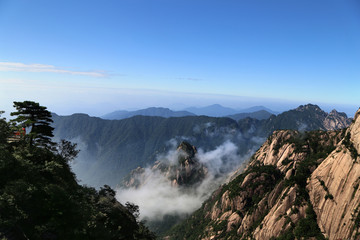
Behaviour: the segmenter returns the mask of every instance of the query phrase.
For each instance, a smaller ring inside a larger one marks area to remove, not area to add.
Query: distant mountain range
[[[231,118],[237,121],[241,119],[248,118],[252,118],[260,120],[262,120],[270,118],[273,114],[265,110],[258,110],[260,111],[250,112],[239,113],[237,114],[225,116]]]
[[[214,117],[221,117],[235,114],[240,112],[230,108],[224,107],[218,104],[208,106],[204,107],[197,108],[199,107],[194,107],[186,108],[185,110],[193,113],[200,116],[201,115],[209,116]]]
[[[273,114],[279,114],[265,107],[261,106],[256,106],[249,108],[240,110],[236,110],[231,108],[224,107],[218,104],[208,106],[199,108],[193,107],[187,108],[181,111],[174,111],[168,108],[156,107],[152,107],[144,109],[133,111],[120,110],[109,113],[101,116],[102,119],[115,120],[119,120],[139,115],[144,116],[157,116],[166,118],[173,117],[196,116],[225,117],[229,117],[235,120],[237,120],[248,117],[259,119],[259,120],[269,118]]]
[[[265,111],[269,113],[269,117],[271,114],[278,114],[278,112],[273,111],[265,107],[261,106],[255,106],[250,108],[237,110],[232,108],[225,107],[221,105],[217,104],[216,104],[204,107],[192,107],[184,109],[185,110],[193,113],[197,115],[202,115],[216,117],[222,117],[229,116],[229,117],[240,114],[241,113],[247,113],[247,114],[261,111]],[[263,119],[265,115],[258,114],[259,116],[261,115],[260,119]]]
[[[200,147],[207,149],[212,149],[221,144],[228,139],[233,140],[238,142],[242,141],[243,147],[248,140],[238,139],[238,135],[239,131],[237,122],[229,118],[214,118],[203,116],[189,116],[185,117],[169,118],[145,116],[137,116],[121,120],[106,120],[94,117],[90,117],[85,114],[74,114],[70,116],[59,116],[53,113],[53,127],[55,127],[54,134],[56,139],[67,139],[77,143],[81,150],[79,157],[73,164],[73,169],[80,180],[87,184],[98,187],[106,184],[115,186],[122,181],[120,180],[133,169],[139,166],[145,166],[153,163],[156,159],[158,153],[165,153],[168,149],[172,147],[172,142],[179,142],[184,139],[190,139]]]
[[[253,107],[252,107],[244,109],[240,109],[239,112],[240,113],[251,113],[261,111],[263,110],[275,115],[277,115],[281,112],[274,111],[270,109],[263,106],[255,106]]]
[[[316,131],[304,132],[285,130],[275,131],[251,158],[245,169],[240,169],[238,175],[233,177],[229,182],[220,186],[192,215],[169,231],[163,239],[336,239],[359,239],[360,221],[359,207],[360,203],[359,179],[360,167],[359,159],[360,143],[360,126],[359,109],[351,126],[340,131]],[[279,124],[285,120],[298,122],[305,120],[304,116],[308,114],[308,120],[313,119],[314,126],[322,120],[325,127],[335,119],[340,119],[346,115],[333,111],[328,115],[313,105],[305,105],[288,112],[277,120]],[[288,118],[297,116],[301,119]],[[307,120],[306,124],[313,124]]]
[[[114,120],[119,120],[139,115],[146,116],[158,116],[167,118],[170,117],[175,117],[192,116],[196,116],[193,113],[185,111],[173,111],[167,108],[155,107],[150,107],[152,108],[148,108],[135,111],[129,111],[121,110],[112,112],[102,116],[101,118],[105,119]]]
[[[247,117],[238,121],[228,118],[221,118],[202,116],[173,117],[169,118],[145,116],[137,116],[121,120],[106,120],[82,114],[76,114],[69,116],[60,116],[53,114],[55,139],[65,139],[77,142],[82,151],[73,165],[74,172],[83,183],[98,187],[104,184],[115,186],[134,168],[153,164],[157,159],[157,154],[167,152],[173,143],[177,144],[183,140],[188,140],[194,145],[205,150],[212,150],[226,141],[232,141],[239,149],[239,154],[245,154],[264,143],[259,139],[267,137],[276,129],[291,129],[305,131],[317,129],[337,129],[347,127],[351,121],[345,114],[334,111],[328,114],[315,105],[308,104],[283,113],[276,116],[272,114],[270,118],[261,120]]]

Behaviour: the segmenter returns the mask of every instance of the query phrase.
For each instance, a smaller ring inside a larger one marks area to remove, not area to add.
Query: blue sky
[[[12,101],[35,100],[60,114],[70,114],[74,112],[86,112],[92,115],[101,115],[114,110],[158,106],[178,108],[189,106],[202,106],[217,103],[236,108],[243,108],[255,105],[263,105],[280,111],[301,104],[314,103],[328,110],[335,108],[351,114],[360,106],[360,2],[355,0],[303,0],[299,1],[279,0],[217,0],[135,0],[77,1],[59,0],[0,0],[0,109],[11,111]]]

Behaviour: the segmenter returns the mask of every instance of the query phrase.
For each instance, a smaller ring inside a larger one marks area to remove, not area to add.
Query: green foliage
[[[190,117],[167,118],[143,116],[138,116],[121,120],[106,120],[88,116],[84,114],[76,114],[69,116],[58,116],[53,113],[53,118],[54,122],[52,126],[55,127],[54,134],[58,139],[70,139],[79,138],[85,147],[78,157],[83,158],[90,162],[96,162],[95,167],[88,172],[92,174],[83,176],[84,181],[93,186],[102,186],[104,181],[111,186],[116,186],[132,170],[139,166],[143,167],[154,162],[157,158],[157,154],[166,153],[172,146],[166,143],[171,139],[175,139],[180,143],[183,139],[179,136],[188,136],[192,138],[192,144],[196,146],[201,146],[205,152],[220,145],[226,140],[224,136],[229,137],[229,132],[231,132],[233,137],[232,141],[240,144],[245,147],[239,148],[239,151],[247,151],[247,144],[255,144],[237,138],[239,130],[238,124],[234,120],[227,118],[217,118],[202,116]]]
[[[69,162],[75,159],[79,153],[81,151],[76,149],[77,145],[76,143],[72,143],[69,141],[62,139],[58,145],[57,144],[57,148],[58,154]]]
[[[0,118],[0,146],[5,146],[5,143],[7,143],[7,140],[10,134],[10,129],[8,123],[4,120],[6,119]],[[0,115],[1,117],[1,112],[3,112],[4,111],[0,111]]]
[[[163,219],[157,220],[146,221],[146,224],[149,228],[151,230],[160,236],[164,235],[166,232],[167,231],[177,224],[179,223],[187,217],[183,215],[173,214],[166,214],[168,215],[164,215]]]
[[[318,179],[320,183],[320,184],[323,188],[326,193],[325,197],[326,201],[328,199],[333,200],[333,195],[331,194],[330,193],[328,189],[325,185],[325,182],[323,180],[319,179]]]
[[[317,222],[317,218],[316,214],[313,209],[312,205],[309,201],[308,204],[306,211],[306,217],[302,219],[299,220],[296,224],[297,225],[292,224],[289,229],[282,234],[280,236],[276,238],[271,238],[274,240],[284,240],[305,239],[310,239],[314,238],[320,240],[325,240],[325,238],[321,232],[321,231],[318,226]]]
[[[268,132],[269,134],[276,130],[286,129],[287,130],[299,130],[301,129],[309,131],[310,130],[314,130],[318,129],[325,130],[323,124],[323,120],[326,116],[326,113],[317,106],[315,105],[309,104],[305,106],[301,106],[297,109],[292,110],[284,112],[276,116],[272,117],[260,126],[261,130]]]
[[[292,229],[290,229],[278,237],[277,238],[273,238],[270,240],[295,240],[295,237]]]
[[[280,147],[281,149],[282,144],[280,143],[276,144],[273,148],[273,156],[276,156],[278,154]]]
[[[328,199],[333,200],[333,195],[328,193],[325,195],[325,199],[327,200]]]
[[[350,151],[351,156],[354,160],[355,163],[356,161],[358,156],[360,156],[353,144],[353,142],[351,140],[351,135],[349,131],[344,138],[343,142],[342,142],[345,147]]]
[[[203,204],[203,206],[188,218],[181,223],[177,225],[168,232],[172,239],[199,239],[206,234],[204,231],[206,227],[211,221],[209,217],[205,217],[205,213],[211,209],[215,202],[220,200],[225,191],[229,191],[230,199],[246,191],[253,194],[246,199],[246,204],[243,212],[238,211],[238,214],[243,217],[246,212],[253,212],[257,207],[257,205],[264,195],[271,191],[283,177],[280,171],[275,166],[255,164],[254,166],[249,167],[247,171],[238,176],[228,184],[223,186],[221,190]],[[219,237],[230,238],[236,235],[236,230],[226,234],[227,221],[222,221],[212,225],[214,231],[222,231]],[[244,189],[240,187],[244,179],[249,174],[253,175],[252,179]],[[267,212],[266,212],[253,224],[253,231],[261,223],[262,219],[266,216]]]
[[[205,217],[213,208],[216,202],[221,206],[221,197],[227,191],[229,191],[229,197],[234,198],[241,195],[243,209],[237,213],[242,217],[256,210],[260,201],[280,183],[279,187],[288,187],[296,185],[296,198],[294,206],[291,209],[291,214],[296,214],[300,212],[298,206],[308,205],[306,212],[306,217],[296,222],[292,222],[290,217],[286,216],[284,228],[290,226],[282,235],[277,238],[272,238],[281,240],[288,239],[307,239],[311,238],[324,239],[317,224],[316,215],[312,208],[308,192],[306,188],[306,183],[312,172],[321,162],[325,158],[334,150],[334,147],[340,139],[341,132],[329,132],[317,131],[301,133],[297,131],[290,131],[291,137],[285,141],[280,139],[279,144],[279,149],[283,143],[293,145],[299,157],[294,168],[294,173],[289,179],[285,180],[283,175],[275,166],[269,165],[263,165],[258,161],[253,158],[252,165],[248,167],[246,171],[241,174],[227,184],[223,186],[207,201],[203,205],[203,207],[183,223],[177,226],[177,233],[170,236],[175,236],[179,239],[186,234],[185,239],[198,239],[206,235],[205,227],[212,226],[219,236],[224,239],[233,239],[251,238],[252,231],[261,225],[262,218],[267,214],[266,209],[254,222],[244,234],[244,236],[238,236],[235,230],[226,234],[226,228],[224,222],[219,222],[215,224]],[[324,189],[327,190],[326,198],[333,199],[323,181],[319,180]],[[283,165],[289,164],[291,160],[285,159]],[[354,221],[358,218],[357,211],[354,215]],[[286,191],[280,199],[284,199],[287,193]],[[248,179],[244,185],[244,178]]]
[[[20,128],[31,128],[29,133],[25,135],[25,140],[27,140],[30,146],[34,145],[43,147],[50,148],[56,144],[50,140],[53,135],[53,130],[54,128],[49,125],[54,121],[51,118],[51,113],[45,109],[47,107],[41,106],[37,102],[30,101],[26,101],[22,102],[14,102],[14,106],[17,111],[10,114],[17,117],[11,120],[14,130],[18,130]]]
[[[283,177],[280,171],[275,166],[271,165],[260,165],[256,164],[246,169],[248,170],[241,174],[228,184],[229,185],[224,186],[224,191],[229,190],[230,192],[229,196],[234,197],[238,195],[243,191],[251,189],[253,193],[259,186],[263,187],[261,189],[262,194],[254,194],[251,198],[247,204],[249,210],[254,208],[254,207],[261,199],[266,193],[272,190],[275,186]],[[244,179],[247,175],[253,173],[252,180],[246,187],[247,188],[242,190],[241,185]],[[257,180],[261,176],[263,177]]]
[[[306,210],[306,218],[302,219],[300,219],[296,226],[294,230],[294,236],[298,239],[303,239],[301,238],[309,239],[310,237],[314,237],[319,240],[325,240],[325,238],[322,234],[321,231],[318,226],[316,219],[317,218],[316,213],[315,213],[311,204],[309,204]]]
[[[357,191],[359,187],[359,183],[357,183],[354,187],[353,185],[353,190],[354,188],[351,198],[352,200],[354,198]],[[360,177],[359,176],[358,181],[360,181]]]
[[[29,239],[155,239],[155,237],[143,224],[136,221],[136,211],[130,211],[115,199],[115,192],[107,185],[98,192],[94,189],[78,185],[74,175],[71,171],[68,162],[74,152],[66,154],[59,153],[42,146],[23,144],[11,144],[6,141],[0,141],[0,237],[18,236]],[[7,123],[1,119],[0,124],[1,129],[8,129]],[[69,143],[72,149],[76,152],[75,146]],[[132,205],[132,210],[136,210],[136,206]]]
[[[353,213],[350,215],[352,215],[352,219],[351,219],[354,223],[354,225],[352,231],[356,231],[356,236],[360,236],[360,231],[359,233],[360,227],[360,203],[355,209]]]
[[[311,170],[318,166],[320,162],[319,160],[326,158],[334,149],[334,136],[330,136],[329,133],[321,131],[311,131],[313,132],[298,133],[294,135],[287,142],[294,145],[296,152],[305,154],[305,159],[301,161],[297,162],[295,173],[288,180],[284,181],[287,186],[294,186],[295,184],[299,187],[297,199],[295,204],[300,205],[304,200],[307,201],[308,199],[308,194],[306,188],[307,180],[311,174]]]
[[[224,220],[222,221],[221,221],[213,225],[213,229],[215,232],[222,231],[226,230],[227,222],[228,221]]]
[[[191,137],[192,144],[206,151],[211,150],[220,145],[230,136],[231,140],[238,146],[240,154],[245,154],[248,149],[259,146],[259,144],[252,141],[254,136],[259,137],[268,137],[275,129],[299,129],[297,122],[307,124],[307,130],[323,129],[323,118],[325,113],[316,106],[308,104],[303,111],[295,110],[285,112],[277,116],[273,115],[268,119],[260,120],[248,118],[237,121],[229,118],[220,118],[201,116],[194,116],[170,118],[143,116],[137,116],[121,120],[106,120],[89,116],[84,114],[76,114],[69,116],[58,116],[53,113],[53,127],[55,127],[54,135],[59,139],[71,139],[78,138],[87,148],[78,156],[92,163],[88,173],[81,176],[83,181],[93,186],[101,186],[105,183],[114,186],[120,183],[129,172],[139,166],[144,167],[153,163],[156,159],[156,154],[168,152],[169,146],[165,144],[171,139],[182,140],[180,136]],[[240,132],[242,137],[238,138]]]
[[[281,164],[284,165],[286,165],[290,163],[291,162],[293,161],[288,158],[287,158],[283,160]]]
[[[169,235],[171,238],[169,239],[176,240],[181,240],[185,239],[190,240],[196,240],[201,239],[201,236],[203,236],[205,227],[207,226],[210,221],[210,219],[205,217],[204,213],[206,212],[201,208],[200,208],[192,214],[189,218],[185,220],[180,224],[176,225],[168,231],[169,232],[165,235]]]

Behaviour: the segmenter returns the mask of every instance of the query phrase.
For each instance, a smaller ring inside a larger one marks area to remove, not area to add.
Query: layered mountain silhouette
[[[196,147],[185,141],[182,141],[179,145],[176,150],[176,157],[175,161],[171,163],[167,161],[156,161],[151,168],[151,171],[156,172],[162,175],[167,178],[173,187],[191,187],[195,184],[200,183],[205,177],[208,171],[206,167],[200,163],[196,157],[197,150]],[[145,168],[138,167],[129,174],[122,184],[125,188],[138,188],[148,181],[151,175],[145,174]]]
[[[258,110],[260,111],[250,112],[239,113],[237,114],[225,116],[231,118],[238,121],[238,120],[246,118],[252,118],[260,120],[262,120],[270,118],[273,114],[270,113],[270,112],[263,110]]]
[[[230,181],[217,189],[207,201],[186,220],[168,232],[167,239],[306,239],[360,239],[360,193],[359,189],[360,179],[360,110],[358,110],[350,127],[340,130],[303,132],[291,130],[279,130],[274,132],[254,155],[244,171],[240,170]],[[306,121],[313,127],[318,126],[322,122],[324,127],[329,126],[328,121],[336,116],[340,118],[345,115],[333,112],[326,115],[314,105],[305,105],[289,112],[298,116],[309,115],[316,118],[314,122]],[[330,129],[334,127],[337,121],[332,121]],[[283,115],[278,121],[281,121],[289,116]]]
[[[251,113],[261,111],[263,110],[275,115],[277,115],[281,112],[274,111],[270,109],[263,106],[254,106],[249,108],[243,109],[242,109],[238,112],[241,113]]]
[[[233,115],[235,120],[238,120],[246,117],[236,117],[236,115],[240,114],[244,114],[251,117],[258,118],[259,115],[262,114],[260,118],[258,119],[261,119],[268,118],[263,115],[266,111],[268,113],[268,117],[272,114],[276,115],[279,112],[275,112],[263,106],[256,106],[244,109],[236,109],[225,107],[219,104],[208,105],[210,106],[200,107],[190,107],[185,109],[186,111],[191,112],[197,115],[202,115],[216,117],[227,117],[227,116],[232,118]],[[256,114],[252,115],[250,115],[254,113]]]
[[[155,107],[150,107],[152,108],[148,108],[135,111],[124,111],[126,110],[115,111],[102,116],[101,118],[105,119],[114,120],[119,120],[139,115],[144,116],[156,116],[168,118],[173,117],[194,116],[195,114],[192,113],[187,111],[173,111],[167,108]]]
[[[231,108],[224,107],[218,104],[214,104],[206,107],[202,107],[198,108],[196,107],[191,107],[186,109],[182,111],[174,111],[168,108],[156,107],[152,107],[144,109],[133,111],[121,110],[112,112],[101,116],[102,119],[115,120],[119,120],[139,115],[144,116],[156,116],[168,118],[171,117],[196,116],[200,116],[225,117],[229,117],[233,119],[237,120],[248,117],[259,119],[259,120],[268,118],[273,114],[277,114],[277,113],[265,107],[261,106],[256,106],[249,108],[240,110],[236,110]]]
[[[172,117],[168,118],[145,116],[137,116],[121,120],[106,120],[82,114],[76,114],[69,116],[60,116],[53,114],[55,138],[62,138],[78,142],[82,150],[78,159],[73,163],[73,168],[79,179],[84,183],[97,187],[105,184],[116,186],[133,169],[153,164],[157,159],[157,154],[166,152],[174,141],[178,143],[185,139],[190,139],[192,144],[205,150],[214,149],[226,141],[232,141],[239,149],[239,154],[247,154],[262,144],[261,138],[268,137],[275,129],[291,129],[305,131],[317,129],[337,129],[347,127],[351,121],[345,114],[334,111],[328,114],[315,105],[310,104],[282,113],[277,116],[273,115],[267,119],[260,120],[252,118],[246,118],[238,121],[228,118],[221,118],[202,116]]]
[[[231,108],[220,106],[222,105],[216,104],[214,104],[209,106],[203,107],[194,107],[186,108],[185,110],[193,113],[200,116],[201,115],[216,117],[223,117],[228,115],[232,115],[240,112],[236,110]]]

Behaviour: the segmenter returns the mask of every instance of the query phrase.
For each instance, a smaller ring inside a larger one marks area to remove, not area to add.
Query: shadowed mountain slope
[[[273,133],[257,152],[253,156],[246,169],[215,191],[209,199],[192,215],[185,221],[175,227],[167,234],[169,239],[304,239],[360,239],[360,193],[359,189],[360,173],[360,110],[356,113],[354,122],[349,128],[335,131],[318,131],[304,132],[285,130],[280,130]],[[326,117],[321,112],[317,112],[316,116]]]
[[[133,169],[153,164],[157,159],[157,154],[166,152],[172,145],[187,139],[196,146],[204,150],[212,150],[226,141],[230,141],[238,146],[239,154],[247,154],[260,146],[263,142],[262,138],[268,137],[275,129],[311,130],[316,129],[336,129],[346,127],[351,120],[344,115],[334,111],[328,114],[315,105],[305,105],[277,116],[273,115],[268,119],[262,120],[248,118],[237,121],[229,118],[218,118],[202,116],[194,116],[170,118],[143,116],[137,116],[121,120],[106,120],[89,116],[84,114],[74,114],[70,116],[60,116],[53,114],[55,139],[66,139],[77,142],[82,150],[78,158],[72,166],[77,175],[84,183],[94,186],[101,186],[105,184],[115,186]]]

